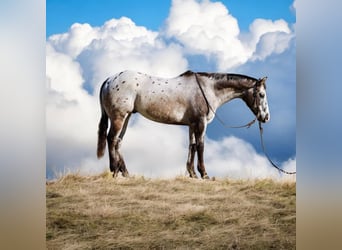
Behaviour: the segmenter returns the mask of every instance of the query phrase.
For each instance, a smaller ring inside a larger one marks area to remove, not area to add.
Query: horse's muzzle
[[[265,123],[269,121],[270,119],[269,120],[269,115],[268,112],[265,116],[265,117],[263,121]]]
[[[270,121],[269,120],[269,114],[266,114],[265,119],[266,122]]]
[[[258,120],[261,122],[265,123],[269,121],[270,119],[270,115],[267,113],[264,117],[261,115],[258,116]]]

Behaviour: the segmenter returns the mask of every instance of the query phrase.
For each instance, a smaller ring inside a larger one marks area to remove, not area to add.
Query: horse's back
[[[110,110],[119,110],[122,112],[138,112],[147,118],[158,122],[176,124],[185,124],[189,122],[186,114],[193,103],[193,88],[194,84],[187,78],[183,76],[179,76],[174,78],[169,78],[157,77],[142,73],[133,71],[123,71],[111,77],[108,81],[108,86],[104,89],[103,94],[107,101]]]

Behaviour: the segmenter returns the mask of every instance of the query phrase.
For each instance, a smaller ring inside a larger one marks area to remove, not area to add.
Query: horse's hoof
[[[206,173],[202,178],[202,179],[209,180],[210,178]]]
[[[126,171],[122,173],[122,176],[125,177],[129,177],[129,173]]]
[[[118,173],[117,172],[113,172],[113,178],[117,178],[118,177]]]
[[[192,175],[191,173],[189,177],[191,178],[198,179],[198,176],[194,173],[192,173]]]

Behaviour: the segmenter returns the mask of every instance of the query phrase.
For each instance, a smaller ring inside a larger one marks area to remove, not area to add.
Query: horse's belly
[[[181,103],[177,102],[171,102],[167,100],[155,101],[142,100],[142,101],[136,103],[135,107],[135,111],[139,112],[141,114],[145,117],[151,120],[158,122],[172,124],[180,124],[184,125],[188,123],[186,115],[186,106]]]

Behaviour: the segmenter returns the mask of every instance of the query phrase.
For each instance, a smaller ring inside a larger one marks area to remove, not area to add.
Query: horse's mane
[[[216,80],[227,79],[233,79],[231,80],[237,79],[235,80],[243,78],[254,81],[258,81],[258,79],[254,78],[253,77],[241,74],[229,73],[225,73],[201,72],[194,72],[190,70],[188,70],[178,76],[183,76],[188,77],[193,75],[196,73],[201,76],[204,76],[209,78],[213,78]]]

